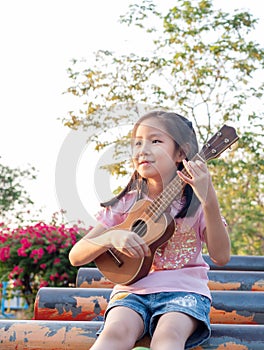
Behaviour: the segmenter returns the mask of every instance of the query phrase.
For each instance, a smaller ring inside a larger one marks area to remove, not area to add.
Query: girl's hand
[[[101,237],[105,237],[109,243],[110,248],[114,248],[126,255],[132,258],[143,258],[150,255],[150,250],[148,246],[142,238],[135,233],[131,231],[127,230],[122,230],[116,229],[118,230],[111,230],[105,233],[106,234]]]
[[[212,184],[211,180],[211,176],[209,172],[205,163],[201,161],[198,160],[194,162],[193,161],[189,161],[183,160],[183,163],[186,170],[190,176],[191,177],[189,177],[185,175],[180,171],[177,172],[179,177],[186,183],[190,185],[193,189],[193,190],[200,201],[202,205],[206,203],[208,192],[209,186],[213,185]]]

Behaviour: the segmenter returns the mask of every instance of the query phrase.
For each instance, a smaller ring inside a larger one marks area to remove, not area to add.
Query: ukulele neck
[[[146,214],[152,218],[152,220],[156,222],[160,217],[168,208],[175,199],[180,199],[182,195],[182,192],[185,186],[185,183],[176,175],[173,179],[165,188],[162,192],[150,205],[146,210]],[[204,160],[201,155],[198,153],[192,158],[192,161],[200,160],[200,161],[204,162]],[[181,172],[186,176],[190,177],[190,176],[184,167]]]

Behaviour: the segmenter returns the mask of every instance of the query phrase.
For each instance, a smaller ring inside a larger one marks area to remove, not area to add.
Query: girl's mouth
[[[143,166],[144,165],[149,165],[153,163],[152,161],[150,161],[144,160],[138,163],[138,164]]]

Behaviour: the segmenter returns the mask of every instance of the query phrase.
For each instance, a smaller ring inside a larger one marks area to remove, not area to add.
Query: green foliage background
[[[249,37],[257,21],[250,13],[237,10],[232,13],[214,9],[214,2],[209,0],[193,1],[177,0],[174,6],[165,13],[158,8],[157,2],[145,0],[130,6],[128,11],[120,20],[126,25],[138,27],[149,34],[149,38],[153,43],[153,51],[144,56],[134,53],[119,55],[113,52],[99,50],[94,55],[94,63],[74,59],[67,73],[72,84],[66,92],[77,97],[80,107],[77,111],[73,110],[64,119],[65,126],[75,129],[82,128],[87,129],[94,128],[103,132],[121,124],[128,124],[147,110],[161,108],[175,111],[186,116],[193,122],[201,145],[224,123],[235,127],[240,137],[237,148],[209,164],[223,213],[228,221],[232,243],[232,254],[263,254],[264,243],[263,210],[264,187],[263,140],[263,76],[264,54],[263,48]],[[112,175],[122,176],[131,170],[127,162],[121,161],[128,150],[124,147],[128,142],[127,135],[111,141],[103,141],[95,132],[90,140],[95,142],[95,149],[99,151],[111,144],[115,146],[116,162],[107,166]]]
[[[5,222],[10,219],[8,214],[12,213],[13,219],[17,221],[21,221],[28,207],[33,204],[33,202],[24,187],[22,183],[26,180],[34,180],[36,177],[36,171],[34,167],[28,167],[27,169],[13,168],[6,165],[0,163],[0,223]]]

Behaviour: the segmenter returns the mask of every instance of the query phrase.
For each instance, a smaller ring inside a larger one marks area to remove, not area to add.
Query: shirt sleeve
[[[107,228],[113,227],[113,226],[117,225],[123,221],[121,218],[122,215],[121,214],[114,211],[113,211],[111,207],[107,207],[102,209],[95,215],[95,216],[98,222],[99,222],[104,226]]]
[[[128,215],[129,211],[135,202],[136,196],[135,192],[130,192],[112,206],[107,207],[100,210],[99,211],[95,216],[98,222],[100,222],[104,227],[109,228],[120,224],[125,220]]]

